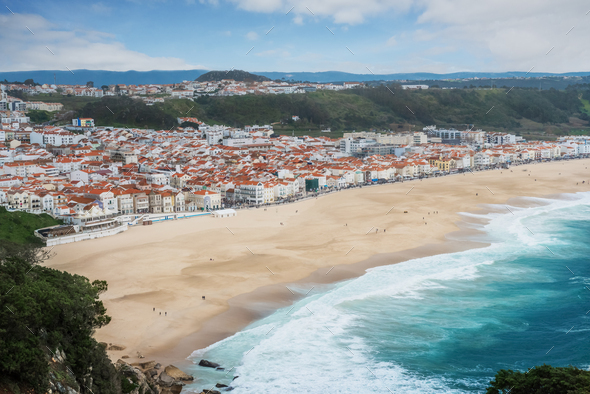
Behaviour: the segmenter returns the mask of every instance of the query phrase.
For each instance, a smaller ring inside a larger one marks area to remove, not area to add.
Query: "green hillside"
[[[239,70],[232,70],[228,71],[211,71],[201,75],[195,81],[201,82],[212,81],[220,81],[225,79],[227,80],[244,81],[259,82],[266,81],[270,81],[270,79],[264,76],[253,74],[245,71]]]
[[[61,224],[61,221],[57,220],[46,214],[40,214],[40,215],[17,211],[18,212],[8,212],[4,207],[0,207],[0,242],[5,241],[20,244],[42,244],[41,240],[33,235],[34,230],[55,225]]]
[[[312,93],[283,95],[254,95],[223,97],[200,97],[194,100],[168,100],[163,104],[148,106],[138,100],[133,100],[127,97],[109,97],[93,103],[88,103],[79,112],[79,116],[95,118],[97,125],[118,125],[167,129],[176,125],[176,118],[182,116],[194,116],[207,123],[220,124],[239,127],[250,124],[268,124],[276,122],[275,129],[280,134],[319,134],[319,129],[332,128],[331,136],[340,136],[342,131],[375,129],[408,130],[411,126],[416,131],[427,125],[462,128],[469,125],[486,130],[515,132],[529,138],[551,138],[572,133],[586,132],[589,128],[588,100],[590,96],[590,85],[577,85],[564,90],[538,90],[521,88],[507,89],[448,89],[404,90],[398,85],[391,85],[340,91],[317,91]],[[294,115],[300,116],[301,120],[294,122],[290,119]]]

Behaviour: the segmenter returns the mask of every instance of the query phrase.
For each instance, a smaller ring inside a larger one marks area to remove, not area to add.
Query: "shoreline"
[[[199,244],[227,242],[228,236],[250,234],[239,248],[234,245],[213,245],[211,253],[215,258],[212,263],[183,250],[179,257],[202,260],[197,264],[175,264],[174,290],[167,293],[161,289],[149,291],[149,287],[125,289],[119,281],[105,278],[105,269],[84,261],[101,262],[101,254],[129,256],[129,246],[134,248],[129,258],[141,258],[156,243],[159,253],[163,247],[171,258],[174,252],[164,246],[166,235],[174,236],[174,225],[188,222],[160,223],[149,231],[143,228],[120,235],[121,242],[110,242],[112,238],[83,242],[84,247],[71,244],[57,247],[57,256],[47,266],[87,276],[91,279],[106,279],[110,283],[117,287],[117,291],[104,299],[105,305],[119,326],[107,332],[103,328],[95,334],[96,340],[126,345],[129,349],[109,353],[114,362],[124,354],[130,355],[129,362],[138,362],[132,352],[137,348],[147,357],[143,360],[154,359],[164,364],[174,363],[180,367],[193,363],[187,358],[194,352],[235,333],[249,324],[300,298],[286,290],[285,285],[332,284],[363,275],[366,269],[383,265],[388,265],[416,258],[486,246],[486,242],[457,240],[462,232],[473,234],[461,212],[485,211],[485,204],[505,204],[520,197],[539,197],[590,190],[589,184],[581,185],[582,175],[589,178],[590,172],[584,170],[590,159],[564,162],[553,162],[514,167],[512,171],[506,169],[414,181],[406,183],[380,185],[376,187],[352,189],[286,205],[268,207],[264,209],[237,211],[243,220],[212,220],[202,224],[198,218],[190,222],[200,228],[193,235],[209,232],[216,233]],[[169,299],[157,301],[165,307],[182,298],[178,293],[193,290],[194,278],[201,285],[215,278],[218,273],[222,278],[222,285],[232,286],[230,282],[223,283],[223,279],[236,280],[233,293],[221,291],[226,297],[211,297],[169,320],[183,325],[183,329],[169,334],[170,325],[152,324],[149,330],[168,337],[156,346],[149,346],[145,338],[132,344],[124,334],[132,334],[139,320],[155,320],[144,311],[142,316],[129,316],[125,333],[117,330],[125,325],[121,313],[121,304],[131,304],[132,308],[166,295]],[[335,211],[341,206],[347,207],[355,200],[374,202],[368,208],[383,204],[383,196],[403,200],[408,188],[417,193],[421,189],[444,189],[452,195],[466,176],[470,176],[467,186],[471,192],[462,203],[445,210],[422,194],[411,195],[391,213],[367,214],[350,207],[347,218],[335,217],[324,210]],[[516,178],[532,168],[545,168],[556,174],[535,174],[541,183],[525,176],[533,187],[525,193],[515,189],[509,194],[498,192],[505,181],[496,178]],[[280,235],[288,228],[276,225],[283,219],[290,229],[309,229],[309,220],[326,227],[323,232],[311,231],[303,236],[297,231],[287,231],[287,237]],[[383,216],[378,228],[387,228],[387,233],[364,233]],[[574,179],[557,175],[558,169],[581,172]],[[421,215],[438,210],[441,216],[430,215],[431,226],[426,227]],[[309,251],[323,250],[320,261],[309,261]],[[252,276],[252,267],[266,272],[264,280]],[[288,263],[305,265],[304,269],[284,269]],[[222,269],[218,271],[215,263],[222,249]],[[255,245],[260,238],[273,241],[271,245]],[[98,251],[89,254],[87,246],[95,244]],[[402,247],[383,241],[402,240]],[[100,249],[110,243],[116,246],[108,251]],[[286,258],[285,264],[276,265],[277,258]],[[344,254],[349,248],[352,244],[356,253]],[[329,223],[319,221],[318,215],[323,215]],[[403,214],[403,204],[410,210],[408,215]],[[491,185],[496,193],[490,193],[485,185]],[[267,220],[276,208],[272,223]],[[151,256],[152,262],[162,261],[156,256]],[[135,277],[131,267],[126,276]],[[121,265],[108,267],[124,271]],[[250,244],[251,253],[242,248]],[[261,237],[251,237],[259,230]],[[76,252],[86,256],[71,257]],[[244,287],[243,282],[257,282]],[[148,237],[132,237],[141,233]],[[243,266],[245,272],[234,271]],[[225,229],[232,228],[232,235]],[[167,281],[165,276],[157,279]]]
[[[304,285],[312,290],[324,285],[329,288],[321,288],[317,291],[323,292],[340,283],[363,276],[369,269],[397,264],[421,258],[461,252],[473,249],[484,248],[492,244],[487,240],[475,240],[479,236],[486,236],[486,232],[472,226],[472,224],[479,226],[487,224],[489,220],[468,218],[465,214],[485,215],[498,212],[498,203],[467,212],[457,212],[462,218],[456,224],[459,230],[445,234],[445,241],[439,244],[427,244],[397,252],[376,254],[364,260],[349,264],[342,264],[331,267],[322,267],[313,272],[307,277],[294,282],[287,282],[262,286],[248,293],[242,294],[228,300],[228,309],[206,321],[200,330],[182,339],[174,349],[169,349],[170,353],[179,355],[185,352],[185,348],[196,347],[191,354],[236,334],[251,324],[268,316],[280,309],[293,304],[309,295],[305,293],[288,294],[284,289],[288,285],[291,289]],[[544,205],[530,201],[530,196],[511,197],[504,204],[511,207],[530,208]],[[540,198],[552,200],[566,199],[572,193],[561,193],[557,194],[549,194]],[[190,354],[178,365],[196,365],[190,359]],[[223,331],[218,330],[223,327]]]

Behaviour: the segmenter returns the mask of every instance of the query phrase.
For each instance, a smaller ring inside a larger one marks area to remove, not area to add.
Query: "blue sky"
[[[590,51],[586,39],[590,34],[590,16],[585,2],[580,0],[563,0],[557,8],[552,1],[489,0],[480,4],[465,0],[326,0],[303,1],[267,0],[166,0],[72,1],[0,0],[0,38],[3,48],[0,58],[0,71],[79,68],[115,70],[190,69],[242,69],[250,71],[340,71],[377,74],[403,72],[506,71],[527,71],[533,66],[536,71],[559,72],[590,70]]]

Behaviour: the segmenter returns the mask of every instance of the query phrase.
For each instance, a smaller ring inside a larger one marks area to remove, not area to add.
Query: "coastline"
[[[200,350],[231,336],[257,321],[308,296],[304,291],[295,294],[285,293],[286,285],[292,290],[302,288],[325,292],[328,288],[341,282],[357,278],[365,274],[369,269],[396,264],[426,257],[460,252],[490,246],[489,240],[477,240],[478,236],[486,237],[487,233],[473,226],[480,226],[489,223],[487,219],[474,218],[463,216],[456,223],[458,230],[445,234],[445,241],[438,244],[427,244],[397,252],[377,254],[359,262],[319,268],[308,276],[297,281],[273,284],[260,287],[249,293],[241,294],[228,300],[228,309],[206,321],[200,330],[184,338],[173,348],[168,350],[173,359],[180,360],[188,348],[194,347],[193,351]],[[505,204],[511,207],[529,208],[545,205],[531,202],[529,196],[511,197]],[[498,204],[480,207],[476,210],[466,213],[481,216],[498,212]],[[565,199],[570,193],[541,195],[540,198],[551,200]],[[179,365],[185,366],[193,363],[186,357]]]
[[[240,218],[234,220],[212,219],[205,223],[198,220],[158,224],[147,231],[142,228],[117,236],[118,241],[109,238],[56,247],[57,256],[48,262],[48,266],[87,276],[91,279],[106,279],[110,286],[103,300],[117,326],[109,330],[108,326],[96,332],[97,340],[126,345],[126,350],[109,354],[115,360],[128,353],[130,362],[140,361],[133,357],[133,351],[140,351],[146,358],[179,365],[190,363],[186,358],[194,351],[233,334],[250,323],[297,299],[284,286],[334,283],[362,275],[366,269],[421,257],[485,246],[483,242],[448,239],[460,233],[474,233],[460,216],[461,212],[481,211],[486,204],[506,204],[516,197],[539,197],[590,190],[590,185],[581,183],[590,173],[585,168],[590,162],[586,159],[514,167],[510,170],[496,170],[358,189],[352,189],[289,205],[237,212]],[[170,332],[171,325],[163,324],[145,311],[133,313],[133,308],[151,302],[161,309],[186,300],[192,298],[191,306],[169,320],[183,326]],[[167,239],[175,236],[181,223],[199,227],[194,231],[205,239],[179,251],[166,246]],[[151,260],[150,268],[156,271],[155,281],[135,264],[125,271],[121,256],[139,260],[143,258]],[[131,340],[126,335],[147,336],[140,331],[142,320],[151,323],[149,337]],[[194,284],[198,284],[208,296],[205,302],[195,302]],[[210,300],[211,288],[233,285],[226,280],[234,280],[233,292],[220,289]],[[166,265],[152,263],[171,257],[190,260]],[[124,286],[125,279],[151,279],[139,286]],[[210,261],[198,247],[211,244],[207,252],[216,259]],[[117,261],[101,268],[98,264],[107,259],[106,253]],[[372,234],[371,224],[376,224],[389,231]],[[227,243],[230,236],[246,238],[237,245]],[[395,200],[394,209],[389,213],[384,200]],[[125,272],[121,281],[109,268]],[[161,281],[168,282],[154,290],[149,287]],[[173,278],[166,275],[166,267],[174,271]],[[149,256],[154,244],[158,245],[156,254]],[[370,202],[366,207],[358,207],[355,203]],[[162,341],[147,345],[159,335]],[[309,229],[310,221],[321,230]],[[190,292],[189,298],[178,294],[184,291]],[[309,257],[310,252],[317,252],[319,258]],[[284,220],[287,226],[280,227],[278,220]],[[268,221],[274,209],[280,210]],[[538,181],[529,176],[531,169]],[[285,263],[277,264],[277,259],[285,259]],[[562,177],[560,170],[571,175]],[[439,216],[427,213],[439,211]],[[214,232],[211,237],[202,232]],[[542,173],[534,168],[545,168]],[[463,192],[464,198],[456,198]],[[363,208],[375,211],[367,213]]]

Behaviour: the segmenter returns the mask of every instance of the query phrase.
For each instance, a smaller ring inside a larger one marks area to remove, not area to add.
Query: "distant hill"
[[[560,77],[585,76],[589,76],[590,72],[575,72],[559,74],[553,73],[502,72],[497,73],[485,72],[460,72],[445,74],[423,73],[370,74],[357,74],[335,71],[327,71],[325,72],[257,72],[257,74],[263,75],[273,80],[278,79],[288,81],[292,80],[297,81],[305,81],[321,83],[340,82],[350,82],[354,81],[358,82],[377,81],[421,81],[426,80],[435,81],[449,79],[482,78],[492,79],[521,78],[533,78],[553,76]]]
[[[208,124],[223,124],[233,127],[242,127],[249,124],[269,124],[275,121],[275,133],[280,134],[310,134],[315,130],[331,128],[333,137],[346,130],[392,129],[402,131],[414,126],[414,130],[419,130],[424,126],[435,124],[440,127],[455,127],[460,129],[474,125],[487,131],[507,131],[519,133],[527,138],[542,139],[571,134],[590,132],[590,84],[572,86],[564,90],[541,90],[528,88],[462,89],[445,89],[405,90],[398,84],[391,84],[387,87],[383,86],[337,91],[318,91],[305,94],[263,95],[252,95],[225,97],[200,97],[194,100],[168,100],[164,103],[147,107],[143,102],[125,97],[106,97],[99,101],[88,104],[78,112],[77,116],[94,118],[97,125],[121,125],[167,129],[175,125],[177,114],[190,111],[191,115]],[[291,119],[295,114],[301,119],[295,122]]]
[[[501,79],[520,77],[532,78],[547,77],[579,77],[590,76],[590,72],[574,72],[561,74],[549,73],[503,72],[499,73],[479,72],[461,72],[445,74],[421,73],[373,74],[355,74],[336,71],[316,72],[261,72],[249,73],[245,71],[233,70],[229,72],[223,71],[193,70],[180,70],[166,71],[162,70],[146,71],[116,71],[94,70],[72,70],[72,72],[55,70],[42,70],[38,71],[28,71],[0,72],[0,81],[23,81],[30,78],[39,83],[54,83],[54,73],[58,84],[85,84],[89,81],[93,81],[95,86],[115,84],[170,84],[177,83],[187,80],[202,80],[232,79],[240,81],[247,77],[257,81],[269,79],[291,81],[289,80],[316,82],[320,83],[354,81],[362,82],[375,81],[439,81],[449,79],[476,78]]]
[[[199,82],[212,81],[220,81],[224,79],[231,79],[237,81],[251,81],[258,82],[269,81],[270,78],[260,75],[253,74],[242,70],[232,70],[228,71],[211,71],[201,75],[195,80]]]

